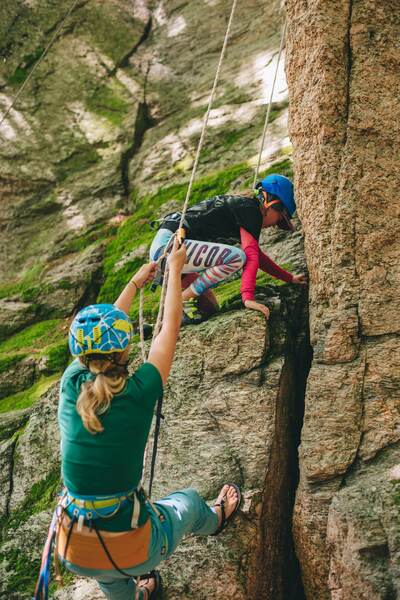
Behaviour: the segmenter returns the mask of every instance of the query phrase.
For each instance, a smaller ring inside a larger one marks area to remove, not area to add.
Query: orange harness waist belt
[[[65,513],[58,527],[57,546],[59,556],[77,566],[90,569],[110,570],[114,568],[95,531],[86,526],[82,527],[81,531],[77,531],[77,522],[72,523],[72,532],[70,532],[71,520]],[[151,520],[149,519],[142,527],[125,532],[111,532],[101,531],[101,537],[104,541],[108,551],[114,562],[121,569],[128,569],[136,566],[148,560],[151,537]]]

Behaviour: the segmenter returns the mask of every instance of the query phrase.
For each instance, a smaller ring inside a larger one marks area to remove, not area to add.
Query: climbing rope
[[[144,328],[143,309],[144,311],[144,291],[143,286],[140,290],[139,303],[139,323],[140,343],[142,358],[142,362],[145,363],[147,359],[146,351],[145,347]]]
[[[233,0],[229,19],[211,92],[206,112],[204,118],[200,137],[197,148],[194,162],[182,211],[178,230],[177,230],[162,254],[157,261],[157,265],[163,262],[166,258],[173,243],[174,238],[178,235],[183,239],[183,225],[188,207],[195,177],[210,115],[225,53],[230,34],[232,24],[237,2],[237,0]],[[164,274],[158,313],[153,333],[153,341],[161,329],[164,311],[164,307],[168,281],[168,265],[166,265]],[[154,475],[156,455],[160,428],[161,410],[161,405],[162,399],[160,399],[157,408],[157,417],[154,435],[153,448],[149,486],[149,496],[151,496],[151,492]],[[144,339],[144,320],[143,316],[144,296],[143,287],[140,291],[139,310],[139,326],[141,350],[143,362],[146,360],[146,353]],[[148,453],[148,448],[146,447],[143,466],[143,475],[145,471]]]
[[[261,160],[264,147],[267,129],[268,127],[270,114],[275,87],[279,66],[284,43],[286,30],[286,21],[282,30],[280,46],[276,67],[272,88],[267,110],[263,132],[262,137],[261,145],[253,182],[253,188],[255,188],[257,181],[260,168]]]
[[[53,36],[40,57],[17,92],[12,101],[10,105],[3,116],[0,121],[0,127],[6,119],[15,105],[18,99],[31,79],[34,73],[47,55],[49,51],[59,34],[62,30],[64,26],[66,21],[77,5],[80,0],[74,0],[70,8],[65,15],[60,24],[57,28]]]
[[[182,228],[188,206],[193,184],[195,177],[199,160],[200,154],[202,148],[206,130],[208,123],[217,85],[219,80],[220,72],[229,37],[234,14],[236,8],[237,0],[234,0],[232,6],[229,20],[223,44],[215,77],[213,86],[209,100],[207,111],[203,121],[203,125],[194,163],[185,200],[183,207],[179,228]]]

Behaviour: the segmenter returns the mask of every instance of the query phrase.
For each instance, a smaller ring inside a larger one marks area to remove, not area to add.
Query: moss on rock
[[[0,299],[18,295],[22,297],[25,292],[36,285],[37,285],[41,274],[43,270],[43,266],[40,264],[36,264],[25,271],[22,276],[0,286]]]
[[[39,322],[17,333],[0,343],[0,355],[9,352],[22,352],[26,350],[39,350],[58,340],[63,339],[64,335],[62,331],[62,325],[63,321],[59,319],[52,319]]]
[[[83,33],[91,38],[99,49],[112,59],[115,64],[119,64],[130,51],[135,47],[143,33],[144,27],[143,23],[135,20],[130,17],[129,13],[117,4],[108,4],[97,0],[97,2],[93,2],[88,6],[83,7],[82,12]]]
[[[21,507],[11,515],[6,524],[4,529],[15,529],[28,520],[28,518],[34,514],[48,509],[54,502],[57,494],[61,488],[61,484],[60,467],[58,463],[44,479],[39,482],[34,484],[27,495]]]
[[[44,52],[44,48],[40,47],[35,51],[30,54],[24,56],[22,61],[15,70],[12,74],[7,77],[7,82],[12,85],[19,86],[25,81],[35,64],[40,58]]]
[[[47,358],[46,365],[46,372],[51,373],[59,373],[67,366],[70,355],[67,341],[63,339],[63,341],[57,344],[53,345],[46,349],[45,354]]]
[[[124,97],[123,88],[118,84],[114,82],[112,85],[102,85],[95,90],[92,96],[89,97],[86,104],[88,109],[92,112],[107,119],[113,126],[120,126],[128,113],[129,109],[129,104]]]
[[[20,410],[28,408],[34,404],[50,387],[59,377],[59,373],[47,377],[43,377],[34,384],[34,385],[27,389],[7,397],[0,400],[0,413],[5,413],[11,411]]]
[[[26,354],[14,354],[12,355],[8,355],[4,356],[0,355],[0,374],[5,372],[6,371],[11,367],[15,365],[26,357]]]
[[[63,181],[79,172],[87,170],[91,166],[97,164],[101,159],[96,149],[89,144],[82,144],[82,145],[75,147],[72,153],[57,165],[57,176],[60,181]]]
[[[14,543],[14,532],[25,526],[28,537],[30,528],[25,525],[33,516],[46,511],[41,520],[49,520],[48,511],[54,506],[56,494],[61,489],[60,469],[57,463],[46,478],[33,485],[20,508],[11,514],[1,525],[1,535],[0,560],[2,564],[2,577],[1,592],[10,597],[18,592],[18,598],[31,596],[39,572],[40,564],[41,540],[36,539],[35,531],[31,532],[32,539],[26,544]]]

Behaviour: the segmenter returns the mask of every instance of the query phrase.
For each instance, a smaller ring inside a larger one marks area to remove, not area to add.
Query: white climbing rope
[[[226,49],[229,38],[234,15],[237,3],[237,0],[233,0],[230,15],[221,51],[217,68],[211,93],[209,99],[207,110],[204,117],[202,129],[190,178],[186,195],[181,214],[180,224],[178,230],[182,229],[189,202],[202,148],[215,94]],[[166,292],[166,281],[167,277],[165,273],[164,278],[159,310],[156,323],[153,334],[153,340],[159,332],[162,322],[164,308],[164,304]],[[145,356],[144,337],[143,309],[139,311],[139,324],[142,352],[142,357]],[[160,264],[167,254],[172,244],[168,244],[165,249],[162,255],[158,258],[157,263]],[[142,307],[144,302],[142,291],[141,297]]]
[[[34,73],[46,56],[58,36],[62,30],[64,26],[66,21],[70,15],[73,11],[80,0],[74,0],[71,6],[63,18],[60,24],[57,28],[53,36],[40,57],[33,67],[25,80],[17,92],[12,101],[10,105],[7,109],[5,113],[2,117],[0,121],[0,127],[6,119],[15,105],[18,99],[31,79]]]
[[[146,362],[147,358],[145,346],[144,331],[144,321],[143,317],[144,303],[144,291],[143,286],[140,290],[139,305],[139,327],[140,339],[140,343],[142,358],[143,363]]]
[[[220,72],[229,37],[234,14],[238,0],[234,0],[232,6],[227,28],[222,48],[216,73],[212,90],[210,96],[207,111],[204,118],[203,125],[193,167],[183,208],[179,228],[182,228],[192,189],[198,165],[200,154],[203,144],[211,110],[214,99],[216,88],[219,80]]]
[[[188,207],[194,181],[204,140],[209,118],[213,103],[223,61],[230,33],[237,2],[237,0],[233,0],[229,19],[220,56],[208,105],[203,121],[202,129],[191,174],[185,199],[182,210],[179,227],[162,254],[158,259],[156,263],[160,264],[167,255],[175,237],[178,233],[182,229]],[[164,311],[164,307],[168,281],[168,266],[166,263],[157,318],[153,333],[153,341],[161,329]],[[146,353],[144,339],[144,322],[143,318],[144,292],[141,288],[140,293],[139,318],[140,341],[143,363],[146,359]],[[148,443],[146,446],[142,472],[142,481],[146,469],[148,453]]]
[[[264,148],[266,134],[269,122],[270,113],[272,105],[273,96],[274,94],[277,77],[280,61],[284,43],[286,30],[286,21],[282,30],[280,46],[276,67],[274,78],[267,110],[265,122],[262,137],[261,145],[254,177],[253,188],[255,188],[257,181],[260,168],[262,155]]]

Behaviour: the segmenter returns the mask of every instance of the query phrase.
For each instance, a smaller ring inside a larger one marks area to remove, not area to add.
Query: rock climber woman
[[[60,391],[59,418],[61,442],[62,476],[66,489],[58,509],[57,552],[66,567],[77,574],[95,578],[106,597],[116,600],[131,600],[136,597],[145,600],[157,598],[161,580],[155,568],[171,555],[185,534],[214,535],[220,532],[237,512],[240,502],[240,489],[234,484],[224,484],[214,506],[210,508],[194,489],[184,489],[152,504],[141,487],[143,458],[155,406],[169,375],[182,317],[181,272],[186,259],[185,245],[180,248],[176,239],[168,260],[170,273],[161,331],[152,343],[147,361],[130,376],[127,371],[132,325],[127,315],[136,291],[153,278],[156,266],[153,262],[143,266],[132,278],[113,305],[92,305],[80,311],[71,324],[69,342],[71,351],[75,359],[63,374]],[[141,575],[138,587],[133,577]]]
[[[217,310],[217,301],[211,289],[221,283],[234,273],[243,268],[241,289],[242,300],[246,308],[259,311],[269,318],[269,308],[255,300],[254,293],[258,268],[276,278],[296,284],[306,284],[305,274],[294,275],[279,267],[260,249],[259,240],[262,229],[273,226],[292,232],[294,228],[290,220],[296,208],[292,183],[288,178],[278,174],[270,174],[256,185],[255,196],[243,195],[219,195],[203,201],[189,208],[185,215],[184,226],[186,237],[187,259],[182,273],[187,275],[183,278],[184,324],[197,323]],[[173,213],[165,216],[151,245],[150,258],[154,262],[163,254],[164,249],[179,226],[181,213]],[[195,299],[200,299],[197,307]],[[232,244],[241,244],[239,248]]]

